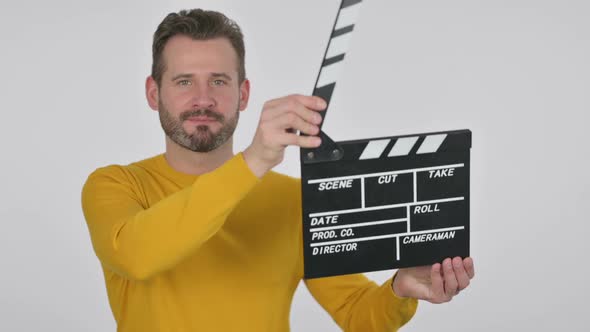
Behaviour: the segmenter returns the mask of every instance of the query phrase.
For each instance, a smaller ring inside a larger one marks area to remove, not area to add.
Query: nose
[[[197,109],[210,109],[216,107],[216,101],[213,96],[212,92],[207,84],[196,84],[196,85],[192,92],[191,104],[192,108]]]

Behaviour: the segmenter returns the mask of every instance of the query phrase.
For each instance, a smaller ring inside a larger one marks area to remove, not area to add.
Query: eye
[[[192,83],[188,80],[181,80],[177,82],[178,85],[183,86],[190,86]]]
[[[226,84],[227,83],[223,80],[219,79],[216,79],[212,81],[212,85],[217,86],[222,86]]]

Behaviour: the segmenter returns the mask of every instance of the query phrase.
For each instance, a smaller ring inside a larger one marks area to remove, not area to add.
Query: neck
[[[182,147],[168,138],[166,136],[166,148],[165,157],[170,166],[174,169],[185,174],[200,175],[211,171],[221,166],[222,165],[234,156],[233,149],[233,138],[228,139],[223,145],[212,151],[203,153],[199,152],[195,152]]]

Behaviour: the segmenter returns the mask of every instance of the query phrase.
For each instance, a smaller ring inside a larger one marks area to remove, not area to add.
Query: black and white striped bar
[[[338,142],[344,153],[342,159],[302,165],[303,225],[305,278],[312,278],[431,264],[447,257],[469,256],[469,165],[471,142],[471,132],[466,130]]]
[[[340,6],[334,26],[331,34],[326,52],[323,59],[322,64],[315,86],[313,95],[322,97],[329,104],[337,81],[343,69],[345,56],[350,46],[354,28],[362,5],[362,0],[344,0]]]

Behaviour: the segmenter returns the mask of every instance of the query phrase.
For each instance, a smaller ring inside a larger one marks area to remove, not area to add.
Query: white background
[[[590,111],[590,2],[580,0],[408,1],[366,0],[324,129],[335,141],[466,128],[473,130],[471,184],[472,252],[478,273],[470,288],[447,305],[422,304],[404,331],[551,331],[561,328],[570,331],[585,331],[589,311],[588,212],[590,196],[588,115]],[[144,95],[144,83],[151,66],[151,37],[157,25],[168,12],[198,6],[222,11],[242,25],[247,42],[247,70],[253,89],[249,110],[243,114],[235,139],[236,152],[250,144],[263,101],[290,93],[311,93],[338,6],[339,0],[250,1],[36,1],[0,2],[0,142],[1,146],[0,199],[0,331],[115,331],[115,326],[108,305],[101,269],[92,249],[80,204],[80,190],[88,174],[97,167],[113,163],[127,164],[162,152],[165,144],[156,113],[148,108]],[[291,318],[292,331],[338,331],[337,327],[302,286],[296,293]],[[297,176],[299,172],[298,152],[292,148],[278,171]],[[369,275],[380,283],[391,275],[392,270]]]

